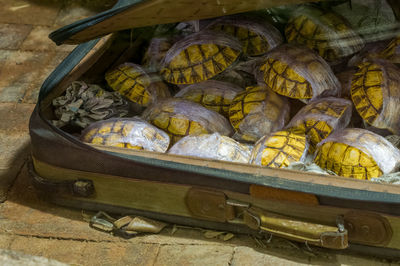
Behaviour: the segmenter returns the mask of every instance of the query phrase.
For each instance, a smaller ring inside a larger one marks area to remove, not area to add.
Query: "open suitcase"
[[[68,43],[81,43],[54,71],[45,81],[40,91],[39,100],[30,120],[30,131],[32,146],[32,162],[30,170],[35,186],[56,204],[78,208],[122,214],[134,214],[165,222],[237,232],[256,234],[270,234],[305,243],[331,249],[342,249],[353,248],[383,256],[400,257],[400,186],[333,176],[326,177],[318,174],[292,170],[268,168],[250,165],[143,151],[138,151],[112,147],[99,149],[96,145],[85,144],[73,135],[54,126],[50,121],[53,117],[51,103],[54,98],[60,96],[71,82],[102,73],[138,42],[127,45],[116,45],[117,41],[127,36],[117,31],[145,26],[221,16],[270,7],[277,4],[300,3],[305,1],[193,1],[121,1],[110,10],[60,29],[50,36],[57,44]]]

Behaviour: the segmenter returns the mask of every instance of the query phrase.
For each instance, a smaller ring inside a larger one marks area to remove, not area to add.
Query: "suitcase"
[[[53,115],[50,102],[56,97],[61,95],[72,81],[98,75],[120,59],[121,54],[130,53],[137,40],[132,41],[129,49],[114,44],[122,34],[130,34],[129,28],[138,28],[158,24],[220,16],[273,6],[277,1],[209,1],[182,1],[174,3],[166,1],[124,1],[117,3],[112,9],[90,18],[82,20],[53,32],[50,36],[57,44],[70,43],[79,44],[45,81],[40,90],[39,100],[30,120],[30,130],[32,150],[30,171],[35,187],[45,195],[48,200],[60,205],[89,210],[102,211],[124,215],[132,214],[170,223],[258,235],[272,234],[296,241],[329,249],[354,249],[389,257],[400,257],[400,186],[311,173],[291,170],[266,168],[250,165],[110,147],[106,148],[83,143],[74,136],[50,124]],[[304,1],[286,0],[278,3],[298,3]],[[167,14],[180,14],[179,18]]]

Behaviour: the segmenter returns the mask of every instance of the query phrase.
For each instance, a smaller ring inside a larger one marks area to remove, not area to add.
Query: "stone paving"
[[[27,170],[27,161],[29,150],[28,121],[36,101],[40,85],[49,74],[75,46],[56,47],[47,37],[50,32],[57,28],[110,7],[113,1],[107,0],[101,1],[13,0],[0,0],[0,187],[0,262],[4,265],[26,265],[28,260],[40,262],[32,265],[62,265],[53,260],[74,265],[299,265],[313,264],[320,265],[400,265],[396,262],[348,253],[333,252],[315,248],[309,249],[303,245],[297,244],[275,237],[270,240],[257,241],[247,235],[237,235],[229,241],[205,238],[203,230],[197,229],[167,227],[158,235],[146,235],[127,240],[116,237],[91,229],[85,219],[92,213],[59,207],[42,200],[31,185]],[[41,260],[30,255],[46,257]]]

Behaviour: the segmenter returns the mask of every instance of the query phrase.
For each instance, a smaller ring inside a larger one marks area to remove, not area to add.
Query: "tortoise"
[[[96,122],[84,129],[80,137],[83,142],[94,144],[140,150],[144,150],[160,152],[166,152],[170,143],[170,139],[168,134],[140,118],[138,117],[131,118],[114,118]]]
[[[325,98],[321,98],[311,102],[305,106],[294,116],[286,127],[287,128],[295,128],[304,131],[309,138],[310,146],[309,153],[313,153],[317,144],[327,137],[334,131],[343,129],[349,124],[352,114],[352,102],[349,100],[332,97]]]
[[[258,20],[253,18],[236,15],[228,16],[217,19],[210,23],[207,27],[209,29],[222,31],[236,37],[242,44],[244,53],[250,56],[259,56],[264,54],[270,50],[283,43],[283,38],[279,31],[272,25],[265,21]]]
[[[146,50],[145,54],[142,60],[142,64],[145,68],[150,70],[151,71],[156,71],[158,72],[161,68],[161,62],[167,52],[171,47],[173,43],[172,42],[171,38],[165,37],[155,37],[150,40],[150,41],[149,45]]]
[[[307,102],[311,99],[315,99],[319,97],[334,96],[340,94],[340,84],[330,67],[320,56],[308,48],[304,47],[297,47],[289,44],[285,44],[274,49],[266,55],[257,74],[263,77],[257,77],[258,82],[263,81],[270,88],[277,93],[288,97],[301,100]]]
[[[250,158],[250,149],[246,146],[236,141],[229,137],[221,135],[217,133],[212,134],[190,135],[183,138],[176,143],[169,149],[168,153],[173,154],[198,157],[219,160],[244,163],[248,163]]]
[[[347,128],[343,130],[335,132],[318,144],[314,161],[318,165],[322,168],[332,171],[341,176],[364,180],[368,180],[379,177],[383,174],[390,173],[397,170],[398,163],[400,162],[400,151],[396,148],[388,141],[383,137],[365,129],[355,128]]]
[[[174,97],[181,98],[193,101],[198,103],[202,105],[208,109],[215,111],[227,117],[228,115],[229,107],[233,99],[237,94],[239,92],[244,90],[232,83],[212,80],[208,80],[203,82],[190,85],[186,87],[177,93]]]
[[[141,66],[129,62],[120,65],[114,69],[113,69],[105,73],[105,78],[109,86],[114,90],[119,92],[133,102],[145,107],[159,98],[169,97],[170,93],[167,86],[155,75],[148,75]]]
[[[350,94],[356,110],[366,123],[374,127],[388,130],[394,134],[400,135],[400,123],[398,122],[400,118],[400,89],[400,69],[391,63],[380,59],[375,59],[373,60],[368,60],[358,65],[358,69],[353,76]]]
[[[289,166],[292,162],[304,162],[306,157],[309,145],[304,130],[290,129],[274,132],[266,135],[257,141],[251,155],[250,160],[251,164],[266,166],[274,168],[280,168]]]
[[[294,11],[291,18],[288,22],[285,28],[285,35],[288,43],[295,43],[305,45],[319,53],[319,55],[328,61],[336,61],[354,54],[361,50],[364,46],[364,41],[351,27],[345,18],[334,12],[324,10],[311,6],[302,6]]]
[[[168,83],[177,84],[192,84],[207,80],[222,72],[235,62],[239,57],[242,51],[242,47],[239,41],[235,38],[221,32],[203,31],[198,33],[192,34],[176,42],[167,52],[161,64],[162,66],[160,72],[162,76]]]
[[[258,86],[249,86],[245,91],[238,93],[231,103],[229,110],[229,119],[236,132],[233,138],[249,142],[254,142],[269,133],[283,128],[289,118],[290,107],[286,99],[278,95],[266,87]]]
[[[173,144],[184,136],[195,134],[207,134],[217,132],[223,135],[231,135],[233,132],[228,120],[224,117],[216,112],[208,109],[197,103],[188,100],[177,98],[166,98],[168,99],[163,99],[147,108],[142,114],[142,118],[148,121],[152,124],[165,131],[171,137],[171,144]]]

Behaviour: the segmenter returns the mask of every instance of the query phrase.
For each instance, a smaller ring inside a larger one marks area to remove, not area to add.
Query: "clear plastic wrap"
[[[161,80],[158,76],[154,74],[148,75],[142,67],[136,64],[127,62],[109,71],[105,74],[105,78],[109,86],[114,90],[119,92],[133,102],[145,107],[161,98],[171,96],[168,88]]]
[[[293,12],[292,17],[287,24],[285,30],[285,36],[289,43],[296,43],[305,45],[318,52],[320,56],[329,61],[335,61],[354,54],[359,51],[364,47],[364,41],[351,27],[345,18],[332,11],[328,11],[312,6],[302,6]]]
[[[228,136],[232,135],[232,128],[226,118],[218,113],[208,109],[199,104],[187,100],[176,98],[167,98],[169,99],[164,99],[150,106],[143,112],[142,117],[144,119],[167,132],[171,137],[171,142],[173,143],[185,136],[195,134],[208,134],[216,132]]]
[[[142,60],[142,64],[148,71],[152,72],[156,72],[160,71],[161,67],[161,62],[167,52],[171,47],[173,43],[172,39],[167,37],[155,37],[150,40],[150,43],[148,47]]]
[[[161,63],[162,67],[160,73],[167,82],[175,84],[192,84],[207,80],[222,72],[236,61],[242,51],[242,47],[239,41],[235,38],[225,33],[205,30],[188,36],[178,41],[169,49]]]
[[[244,90],[236,85],[231,83],[219,81],[212,80],[208,80],[203,82],[190,85],[186,87],[177,93],[174,97],[193,101],[202,105],[208,109],[215,111],[227,117],[229,112],[229,107],[234,97],[240,92]]]
[[[258,74],[262,73],[264,83],[274,91],[282,95],[293,98],[301,99],[307,101],[329,96],[339,96],[341,89],[340,83],[325,60],[309,48],[292,45],[288,44],[284,44],[267,53],[264,58],[264,62],[260,68]],[[261,79],[257,76],[257,80]]]
[[[271,133],[266,135],[257,141],[251,154],[250,163],[253,164],[277,168],[287,167],[294,162],[305,162],[309,145],[304,131],[292,130],[285,130]]]
[[[93,123],[82,132],[80,139],[84,142],[109,146],[134,149],[162,152],[166,152],[170,143],[170,139],[168,134],[147,122],[138,117],[131,118],[126,118],[110,119]]]
[[[400,64],[400,35],[399,35],[391,41],[379,55],[380,57],[385,59],[395,64]]]
[[[230,67],[216,76],[211,79],[221,81],[232,83],[237,85],[242,88],[245,88],[252,85],[257,84],[255,77],[255,72],[260,57],[254,57],[252,58],[247,58],[243,61],[237,61]]]
[[[352,115],[352,101],[340,98],[328,97],[326,98],[318,99],[309,103],[300,110],[291,120],[285,128],[297,128],[305,131],[310,140],[311,147],[310,151],[313,152],[317,144],[336,130],[340,130],[348,126]]]
[[[220,30],[233,36],[239,39],[243,46],[244,53],[250,56],[258,56],[264,54],[268,51],[283,43],[283,38],[280,32],[275,27],[264,20],[237,15],[233,15],[216,19],[207,26],[208,29],[216,30]]]
[[[368,156],[372,157],[384,175],[398,170],[398,168],[400,161],[400,150],[395,147],[386,139],[368,130],[357,128],[346,128],[346,129],[334,132],[328,137],[317,145],[315,160],[317,164],[321,158],[320,153],[323,153],[322,146],[326,143],[342,143],[348,146],[353,147],[363,152]],[[355,171],[351,169],[354,166],[361,167],[359,160],[361,157],[356,151],[346,157],[337,156],[340,154],[339,151],[334,151],[337,152],[329,157],[336,160],[330,168],[342,168],[343,171],[351,172],[356,175]],[[333,169],[328,170],[334,170],[337,174],[342,175],[339,173]],[[364,170],[361,175],[365,175]],[[326,156],[328,155],[324,154],[322,155]]]
[[[254,142],[268,133],[282,129],[289,119],[290,107],[286,99],[278,95],[266,87],[256,86],[246,88],[246,91],[241,92],[234,98],[229,110],[229,119],[236,132],[232,138],[239,140]]]
[[[356,70],[353,68],[349,68],[351,69],[347,69],[339,73],[336,73],[336,77],[337,77],[341,85],[341,97],[345,98],[346,99],[350,99],[351,97],[350,92],[351,88],[351,84],[353,76]]]
[[[392,63],[379,59],[375,59],[366,61],[360,64],[359,68],[353,76],[351,88],[351,97],[357,111],[364,120],[373,127],[390,130],[393,134],[400,134],[400,89],[400,69]]]
[[[211,134],[205,134],[193,136],[194,135],[187,136],[183,138],[176,143],[169,149],[168,153],[173,154],[198,157],[219,160],[243,163],[249,163],[250,154],[251,152],[249,148],[230,138],[226,136],[223,136],[217,133]]]

